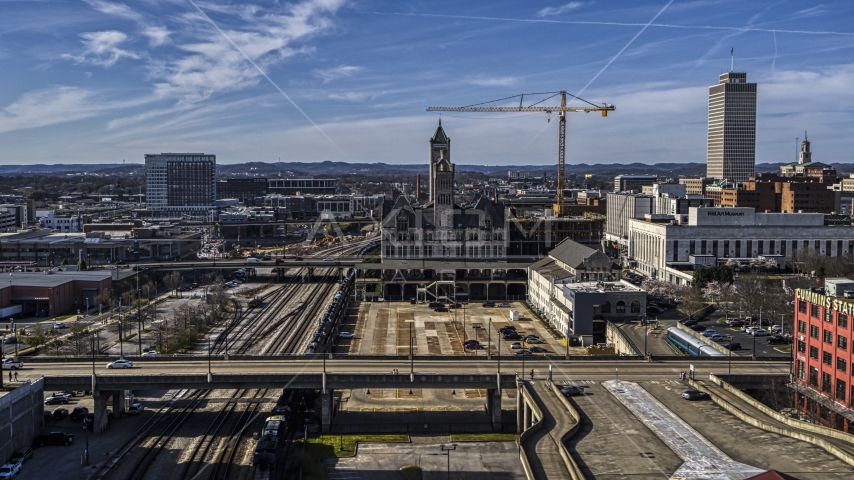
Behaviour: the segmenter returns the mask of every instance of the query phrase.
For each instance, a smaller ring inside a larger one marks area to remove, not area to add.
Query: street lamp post
[[[440,445],[441,452],[445,452],[444,455],[447,455],[447,479],[450,480],[450,452],[456,450],[457,444],[453,444],[449,445]]]
[[[209,383],[212,381],[211,360],[212,350],[211,341],[211,337],[209,333],[208,336],[208,381]]]
[[[730,346],[728,354],[728,381],[730,381],[731,377],[731,368],[732,348],[732,344],[733,336],[729,334],[728,338],[730,343]]]
[[[491,360],[491,339],[492,325],[492,321],[491,317],[489,317],[488,330],[488,340],[489,344],[487,348],[487,354],[488,360]]]

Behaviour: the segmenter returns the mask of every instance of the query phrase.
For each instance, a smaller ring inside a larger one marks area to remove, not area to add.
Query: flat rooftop
[[[52,288],[57,287],[71,281],[92,281],[97,282],[111,277],[113,273],[106,271],[80,271],[67,272],[16,272],[9,275],[3,275],[2,279],[4,283],[0,283],[0,289],[11,286],[20,287],[43,287]]]
[[[634,291],[639,292],[644,290],[626,281],[621,280],[616,282],[600,282],[594,281],[582,282],[566,283],[563,285],[567,288],[578,291],[598,292],[617,291]]]

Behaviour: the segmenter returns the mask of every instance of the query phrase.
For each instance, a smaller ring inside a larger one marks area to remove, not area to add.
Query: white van
[[[262,260],[258,258],[255,258],[251,257],[247,259],[247,263],[253,264],[258,263],[258,264],[262,263]]]

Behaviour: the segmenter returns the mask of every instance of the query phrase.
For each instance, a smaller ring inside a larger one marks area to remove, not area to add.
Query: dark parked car
[[[17,464],[22,464],[26,462],[26,460],[32,459],[33,454],[32,447],[25,450],[13,453],[11,460],[10,458],[10,463]]]
[[[428,306],[431,308],[443,307],[445,304],[442,302],[430,302]]]
[[[519,335],[519,334],[514,331],[512,331],[508,333],[505,333],[503,338],[506,340],[515,340],[523,338]]]
[[[69,403],[69,401],[67,397],[61,396],[55,396],[51,397],[48,397],[43,404],[48,405],[61,404],[65,404]]]
[[[74,434],[67,434],[63,432],[50,432],[52,433],[37,436],[33,441],[32,446],[35,448],[47,445],[70,445],[74,439]]]
[[[76,406],[73,410],[69,416],[69,418],[73,421],[81,420],[85,418],[88,414],[88,408],[83,406]]]
[[[793,341],[789,338],[784,337],[780,336],[770,336],[767,341],[768,344],[788,344],[792,342]]]
[[[686,326],[692,326],[698,324],[698,321],[695,319],[688,319],[681,322],[681,323]]]
[[[738,342],[727,342],[729,343],[724,343],[722,346],[732,351],[737,350],[741,350],[742,348],[741,344]]]
[[[561,393],[566,396],[583,395],[585,386],[570,385],[566,385],[560,389]]]
[[[688,327],[695,331],[701,332],[706,330],[706,327],[702,325],[698,324],[695,324]]]
[[[530,346],[529,349],[531,352],[536,353],[544,353],[548,351],[548,350],[542,347],[536,346]]]
[[[698,400],[708,399],[710,398],[708,393],[704,392],[694,389],[690,389],[683,393],[682,394],[682,398],[693,401]]]
[[[59,420],[63,419],[69,415],[68,409],[61,407],[58,408],[54,409],[53,414],[52,414],[54,419]]]
[[[463,345],[475,344],[479,344],[479,341],[474,339],[468,339],[463,342]]]
[[[495,302],[491,301],[488,301],[484,303],[481,305],[484,307],[495,307]]]
[[[434,308],[434,311],[437,312],[448,312],[448,308],[447,308],[444,306],[441,306]]]
[[[485,349],[485,346],[478,343],[473,343],[469,344],[465,344],[464,348],[470,350],[474,350]]]
[[[533,355],[531,351],[526,349],[515,352],[514,356],[528,356]]]
[[[736,319],[732,320],[729,320],[727,323],[728,326],[733,328],[738,327],[740,327],[744,325],[744,321]]]
[[[504,326],[506,327],[501,327],[499,330],[499,332],[505,334],[510,332],[510,331],[514,332],[516,331],[516,327],[514,326]]]

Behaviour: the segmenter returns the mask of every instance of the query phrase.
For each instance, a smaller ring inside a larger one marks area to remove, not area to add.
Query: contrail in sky
[[[297,109],[304,117],[309,122],[343,155],[347,158],[347,155],[320,127],[292,100],[263,70],[209,17],[193,0],[188,0],[209,23],[248,61],[252,64],[255,69],[265,78],[267,79],[272,86],[282,94],[287,101],[291,103],[293,107]]]
[[[600,70],[576,95],[581,96],[586,89],[633,43],[668,7],[672,4],[674,0],[670,0],[650,21],[646,23],[624,47],[609,61]]]
[[[774,56],[772,60],[772,64],[771,66],[773,75],[775,72],[775,66],[777,55],[777,47],[776,36],[776,32],[777,31],[773,32],[773,40],[775,52],[774,51]]]
[[[544,19],[527,19],[500,17],[472,16],[440,14],[416,13],[374,12],[363,12],[378,15],[401,16],[445,18],[512,22],[529,23],[543,23],[577,25],[622,26],[656,27],[661,28],[686,29],[691,30],[704,29],[724,31],[752,32],[773,32],[812,35],[831,35],[854,36],[853,32],[820,31],[798,30],[769,29],[749,27],[737,27],[702,25],[687,25],[652,23],[648,25],[642,23],[620,22],[554,20]]]

